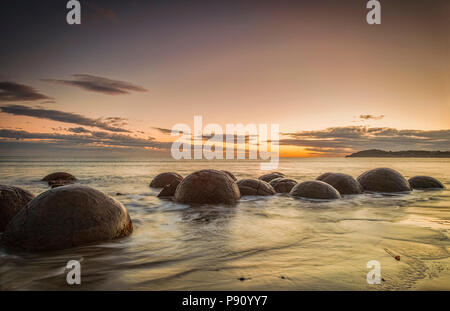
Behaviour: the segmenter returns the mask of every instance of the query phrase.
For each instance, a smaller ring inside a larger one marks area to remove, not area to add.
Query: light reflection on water
[[[190,162],[166,161],[85,161],[34,161],[7,159],[0,160],[0,183],[19,186],[38,194],[48,189],[40,180],[45,174],[56,171],[67,171],[77,176],[81,183],[101,190],[122,202],[129,210],[135,229],[130,237],[114,241],[43,254],[14,253],[0,250],[0,289],[52,289],[72,289],[65,282],[65,266],[68,260],[82,260],[82,285],[77,289],[198,290],[282,290],[348,290],[437,289],[429,284],[434,281],[438,289],[450,289],[450,190],[450,159],[408,159],[318,158],[312,159],[282,159],[278,170],[298,181],[312,180],[326,171],[345,172],[356,177],[365,170],[377,167],[390,167],[398,170],[408,178],[417,175],[430,175],[442,181],[448,188],[441,191],[414,191],[408,194],[392,195],[367,194],[347,197],[334,202],[315,202],[293,199],[284,194],[271,197],[243,197],[236,207],[213,206],[191,207],[156,198],[158,191],[147,187],[153,176],[165,171],[176,171],[184,176],[196,170],[206,168],[227,169],[240,178],[257,177],[263,174],[257,161],[202,161]],[[366,281],[368,260],[379,260],[384,283],[378,286],[368,285]],[[385,247],[402,257],[398,262],[385,252]]]

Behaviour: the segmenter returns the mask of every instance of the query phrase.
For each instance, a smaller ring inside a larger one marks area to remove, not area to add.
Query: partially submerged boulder
[[[282,177],[278,178],[271,180],[269,184],[274,188],[277,193],[289,193],[292,189],[297,183],[295,180],[287,178],[283,178]]]
[[[406,179],[398,172],[392,169],[388,168],[377,168],[365,172],[358,177],[357,180],[361,185],[364,191],[375,192],[386,192],[386,193],[411,191],[410,185]]]
[[[0,232],[3,232],[6,226],[11,220],[20,210],[26,206],[26,204],[34,198],[34,195],[27,191],[23,189],[17,187],[2,185],[0,185]]]
[[[63,172],[56,172],[48,175],[43,178],[42,181],[48,181],[46,182],[57,180],[75,181],[77,180],[76,177],[69,173]]]
[[[290,193],[291,196],[300,198],[315,199],[325,200],[340,199],[341,197],[339,193],[335,188],[328,184],[324,182],[315,180],[316,181],[307,181],[300,183],[293,187]]]
[[[166,172],[158,175],[154,177],[150,184],[150,187],[155,188],[162,188],[175,182],[182,182],[180,181],[184,179],[183,178],[182,176],[174,172]]]
[[[69,173],[63,172],[56,172],[48,175],[43,178],[42,181],[45,181],[53,188],[62,186],[72,184],[76,181],[77,181],[76,177]]]
[[[162,189],[158,195],[158,197],[173,197],[175,194],[177,188],[181,181],[177,180],[175,181],[174,181],[170,184],[167,185]]]
[[[237,182],[241,195],[267,196],[274,195],[276,192],[272,186],[268,183],[264,181],[255,179],[242,179]]]
[[[115,239],[129,235],[133,230],[133,226],[126,208],[119,202],[105,194],[90,187],[78,185],[68,185],[49,190],[39,195],[24,208],[18,212],[6,227],[3,238],[3,243],[8,247],[34,251],[42,251],[63,249],[100,241]]]
[[[258,178],[260,180],[262,180],[266,182],[269,182],[274,179],[277,178],[285,177],[286,176],[282,173],[278,172],[274,172],[267,174],[263,175]]]
[[[438,180],[432,177],[428,176],[414,176],[408,180],[409,183],[412,189],[441,189],[445,188],[443,184]]]
[[[362,188],[358,181],[351,176],[347,174],[341,173],[331,173],[320,180],[329,184],[335,188],[342,195],[358,194],[362,193]]]
[[[235,181],[227,174],[221,171],[210,169],[203,170],[197,171],[184,178],[178,186],[175,193],[175,200],[180,203],[193,204],[222,204],[233,205],[240,199],[240,191]]]

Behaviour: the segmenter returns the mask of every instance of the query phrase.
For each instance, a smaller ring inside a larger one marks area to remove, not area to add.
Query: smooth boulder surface
[[[272,186],[277,193],[289,193],[292,189],[297,183],[295,180],[287,178],[278,178],[271,180],[269,184]]]
[[[160,174],[153,178],[153,179],[150,184],[150,187],[155,188],[162,188],[175,182],[180,182],[184,179],[183,178],[182,176],[176,173],[172,172],[166,172]]]
[[[34,195],[27,191],[17,187],[8,186],[4,185],[0,185],[0,231],[2,233],[7,225],[11,220],[20,210],[26,206],[26,204],[34,198]]]
[[[291,196],[295,197],[313,199],[329,200],[336,199],[340,199],[341,197],[339,193],[335,188],[328,184],[324,182],[315,180],[316,181],[308,181],[300,183],[293,187],[290,193]]]
[[[272,180],[276,178],[281,178],[286,176],[282,173],[278,172],[273,172],[268,174],[263,175],[258,178],[260,180],[262,180],[266,182],[270,182]]]
[[[237,181],[237,178],[234,176],[235,175],[230,172],[225,170],[224,170],[221,171],[225,173],[235,181]]]
[[[167,185],[162,189],[158,195],[158,197],[173,197],[175,194],[177,188],[181,181],[173,181],[172,183]]]
[[[240,191],[235,181],[227,174],[221,171],[210,169],[203,170],[197,171],[184,178],[178,186],[175,193],[175,200],[180,203],[193,204],[220,204],[233,205],[240,199]]]
[[[241,195],[246,195],[267,196],[274,195],[276,192],[274,188],[268,183],[264,181],[255,179],[242,179],[237,182]]]
[[[63,172],[56,172],[48,175],[43,178],[42,181],[45,181],[49,183],[47,184],[53,188],[62,186],[72,184],[76,181],[77,181],[76,177],[69,173]]]
[[[438,180],[432,177],[428,176],[417,176],[410,178],[408,181],[412,189],[441,189],[445,188],[443,184]]]
[[[3,243],[9,247],[32,251],[43,251],[64,249],[95,242],[109,240],[129,235],[133,230],[133,226],[126,208],[119,202],[105,194],[90,187],[78,185],[68,185],[49,190],[41,194],[31,201],[25,208],[21,209],[6,227],[3,238]]]
[[[327,172],[320,175],[320,176],[316,178],[316,180],[323,181],[323,179],[324,179],[329,176],[335,173],[330,172]]]
[[[351,176],[347,174],[339,173],[331,173],[321,180],[322,181],[329,184],[339,191],[340,195],[358,194],[362,193],[362,188],[358,181]]]
[[[358,177],[357,180],[361,185],[364,191],[375,192],[386,192],[386,193],[411,191],[410,185],[406,179],[398,172],[392,169],[388,168],[378,168],[367,171]]]

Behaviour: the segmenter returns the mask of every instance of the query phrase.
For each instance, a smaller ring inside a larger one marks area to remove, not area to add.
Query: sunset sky
[[[174,124],[183,123],[193,126],[194,115],[202,115],[204,124],[255,123],[280,124],[280,156],[338,156],[365,149],[403,150],[407,149],[450,150],[450,1],[381,1],[381,25],[367,25],[366,20],[366,1],[113,1],[82,1],[82,25],[66,24],[66,1],[39,1],[1,0],[0,5],[0,151],[2,155],[63,154],[72,155],[126,153],[153,156],[166,156],[174,138],[167,134]]]

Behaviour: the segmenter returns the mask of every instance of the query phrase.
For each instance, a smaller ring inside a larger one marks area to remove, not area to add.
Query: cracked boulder
[[[445,188],[443,184],[438,180],[432,177],[428,176],[417,176],[410,178],[408,181],[412,189],[441,189]]]
[[[226,173],[222,171],[210,169],[197,171],[184,178],[178,186],[175,193],[175,200],[180,203],[191,204],[221,204],[232,205],[236,204],[240,197],[240,191],[235,181]]]
[[[300,183],[293,187],[290,193],[291,196],[299,198],[315,199],[324,200],[340,199],[341,197],[339,193],[335,188],[330,185],[326,183],[321,181],[316,180],[314,181],[307,181]]]
[[[242,179],[237,182],[241,195],[267,196],[274,195],[276,192],[274,188],[268,183],[264,181],[256,179]]]
[[[289,193],[292,189],[297,183],[295,180],[287,178],[278,178],[271,180],[269,184],[272,186],[277,193]]]
[[[335,188],[342,195],[358,194],[362,193],[362,188],[358,181],[351,176],[347,174],[341,173],[330,173],[322,179],[320,180],[329,184]]]
[[[358,177],[357,180],[361,185],[364,191],[375,192],[383,192],[387,193],[411,191],[410,185],[406,179],[398,172],[392,169],[388,168],[377,168],[365,172]]]
[[[173,183],[182,182],[180,181],[184,179],[183,178],[182,176],[174,172],[166,172],[158,175],[154,177],[150,184],[150,187],[155,188],[163,188],[167,185],[169,185]]]
[[[258,178],[260,180],[262,180],[266,182],[270,182],[272,180],[276,178],[281,178],[286,176],[282,173],[278,172],[273,172],[268,174],[263,175]]]
[[[17,213],[7,226],[4,233],[3,242],[7,247],[33,251],[43,251],[64,249],[96,242],[115,239],[129,235],[133,230],[133,226],[126,208],[119,202],[105,194],[90,187],[78,185],[68,185],[49,190],[39,195]]]
[[[76,177],[69,173],[63,172],[56,172],[46,176],[41,180],[45,181],[49,184],[48,185],[54,188],[66,185],[72,184],[76,181],[77,181]]]

